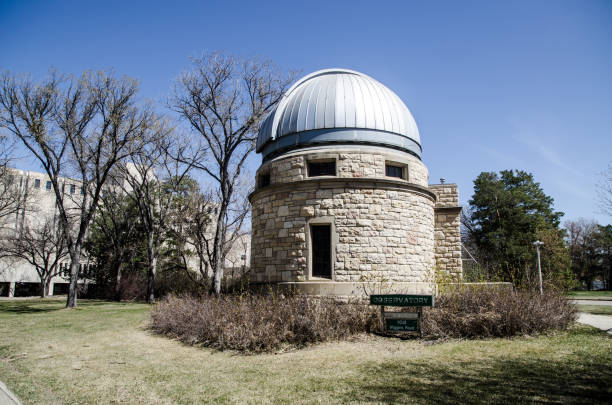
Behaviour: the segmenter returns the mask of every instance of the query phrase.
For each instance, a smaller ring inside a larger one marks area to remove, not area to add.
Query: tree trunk
[[[151,304],[154,300],[155,275],[157,260],[155,257],[149,265],[148,277],[147,292],[147,298],[146,302]]]
[[[213,249],[213,262],[211,266],[213,270],[213,275],[212,292],[216,295],[220,295],[221,291],[221,282],[223,275],[222,252],[225,236],[225,225],[224,221],[227,210],[227,200],[223,198],[220,208],[217,220],[216,230]]]
[[[221,251],[223,247],[222,241],[224,233],[222,229],[223,225],[217,222],[217,229],[213,249],[213,262],[210,267],[212,267],[213,273],[212,292],[217,295],[221,294],[221,281],[223,278],[223,263],[221,263]],[[223,218],[220,214],[219,218]]]
[[[122,261],[120,261],[117,266],[116,276],[115,280],[114,291],[114,299],[117,301],[121,301],[121,284],[122,270],[123,266]]]
[[[217,269],[215,272],[213,282],[213,291],[216,295],[220,295],[221,291],[221,283],[223,270],[219,264],[217,264]],[[217,262],[219,262],[219,259],[217,259]]]
[[[46,298],[48,295],[50,281],[50,277],[49,279],[41,278],[41,282],[40,284],[41,292],[40,290],[41,296],[41,298]]]
[[[146,303],[152,303],[154,300],[155,276],[156,272],[157,260],[157,251],[153,238],[149,238],[147,251],[148,255],[148,273],[147,292]]]
[[[80,264],[80,259],[81,251],[80,246],[75,246],[74,250],[70,254],[71,261],[70,266],[70,278],[68,294],[66,308],[73,308],[77,306],[77,283],[79,274]]]
[[[221,287],[222,271],[218,254],[220,253],[220,249],[218,249],[219,245],[216,237],[213,243],[213,260],[210,261],[210,265],[212,272],[212,282],[210,288],[211,293],[219,295],[221,291]]]

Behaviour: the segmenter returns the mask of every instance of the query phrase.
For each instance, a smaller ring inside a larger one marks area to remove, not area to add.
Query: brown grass
[[[456,404],[556,403],[560,404],[609,403],[612,392],[612,341],[606,333],[587,326],[572,327],[567,331],[526,338],[466,340],[450,339],[434,344],[415,339],[405,340],[386,338],[370,334],[341,342],[328,342],[280,354],[263,354],[248,356],[191,346],[148,332],[145,327],[150,318],[149,305],[81,300],[77,310],[65,311],[63,300],[32,300],[0,300],[0,379],[26,404],[139,404],[376,404],[380,403],[417,404]]]

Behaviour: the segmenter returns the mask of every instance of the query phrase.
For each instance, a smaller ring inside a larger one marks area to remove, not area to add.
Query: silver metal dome
[[[398,96],[385,86],[371,77],[355,71],[343,69],[329,69],[318,71],[304,77],[295,83],[286,93],[278,105],[263,122],[257,141],[257,152],[262,153],[265,159],[293,149],[323,144],[345,144],[350,143],[380,145],[403,150],[419,157],[421,153],[420,137],[416,123],[411,113]]]

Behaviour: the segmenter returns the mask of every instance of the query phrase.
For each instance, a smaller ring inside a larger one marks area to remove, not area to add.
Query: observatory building
[[[422,150],[419,132],[413,116],[399,97],[384,85],[363,73],[342,69],[329,69],[315,72],[300,79],[287,92],[275,110],[265,119],[259,132],[256,150],[264,157],[256,176],[256,190],[249,196],[252,206],[251,278],[255,283],[279,283],[293,285],[307,294],[355,295],[372,283],[388,283],[394,290],[410,293],[431,292],[431,276],[435,270],[461,275],[462,269],[459,223],[460,211],[457,186],[453,184],[428,185],[428,171],[421,159]]]

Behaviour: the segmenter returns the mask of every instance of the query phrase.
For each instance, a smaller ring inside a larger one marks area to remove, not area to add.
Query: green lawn
[[[577,309],[581,312],[585,312],[593,314],[606,315],[612,315],[612,306],[596,305],[577,305]]]
[[[64,310],[62,301],[0,301],[0,378],[27,404],[66,404],[283,403],[515,403],[535,402],[556,403],[606,403],[612,396],[612,340],[604,333],[586,326],[576,326],[569,331],[541,337],[466,341],[430,342],[363,336],[351,342],[333,342],[287,353],[248,356],[188,346],[166,338],[153,335],[146,330],[148,307],[143,304],[81,301],[79,310]]]
[[[573,298],[580,299],[612,299],[612,291],[573,291],[568,294]]]

